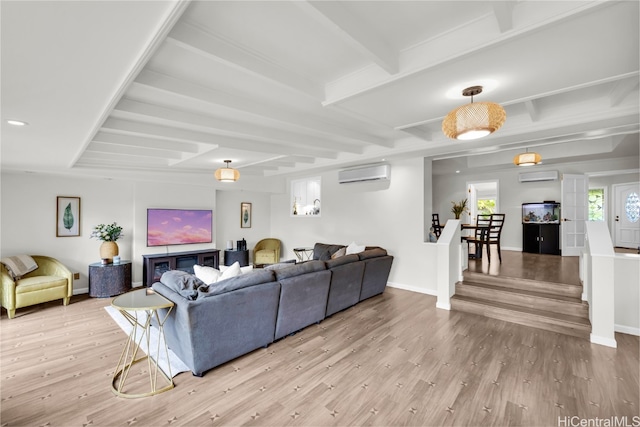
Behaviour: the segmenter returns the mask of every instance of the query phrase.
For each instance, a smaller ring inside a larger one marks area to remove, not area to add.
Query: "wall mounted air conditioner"
[[[365,181],[380,180],[386,180],[390,179],[390,165],[386,164],[370,166],[338,171],[338,180],[340,184]]]
[[[527,182],[548,181],[557,181],[559,178],[559,171],[537,171],[535,172],[523,172],[519,174],[519,182]]]

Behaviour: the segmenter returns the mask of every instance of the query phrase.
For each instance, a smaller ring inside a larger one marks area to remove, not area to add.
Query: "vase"
[[[108,262],[111,263],[113,259],[113,257],[119,254],[119,249],[117,243],[113,241],[104,241],[100,247],[100,259],[108,259]]]

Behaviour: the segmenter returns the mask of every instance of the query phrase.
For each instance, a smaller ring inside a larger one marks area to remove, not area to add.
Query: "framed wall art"
[[[73,237],[80,236],[80,197],[57,196],[56,226],[56,237]]]
[[[252,218],[252,204],[247,202],[242,202],[241,205],[241,215],[240,220],[241,224],[241,228],[251,228]]]

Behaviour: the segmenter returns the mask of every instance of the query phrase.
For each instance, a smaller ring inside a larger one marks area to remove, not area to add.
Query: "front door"
[[[561,185],[562,189],[561,214],[562,218],[561,227],[561,238],[562,256],[579,256],[581,251],[585,247],[586,227],[586,220],[588,216],[588,178],[584,175],[563,174],[562,183]]]
[[[614,185],[614,238],[615,240],[614,245],[617,247],[632,248],[640,248],[640,183]]]

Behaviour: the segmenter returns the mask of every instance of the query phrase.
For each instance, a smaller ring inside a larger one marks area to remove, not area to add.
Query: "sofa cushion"
[[[324,270],[326,269],[325,263],[322,261],[312,260],[304,263],[292,264],[288,267],[283,268],[274,270],[276,276],[276,280],[283,280],[292,277],[314,272]]]
[[[359,261],[359,258],[357,254],[349,254],[351,255],[346,255],[341,257],[329,260],[325,262],[326,264],[327,269],[329,269],[342,265],[353,262],[355,262]]]
[[[196,276],[186,272],[178,270],[171,270],[164,273],[161,277],[160,281],[170,289],[181,295],[186,299],[193,300],[198,296],[198,288],[202,286],[207,286],[204,282],[196,277]]]
[[[6,266],[7,270],[13,279],[18,279],[28,273],[37,269],[38,265],[32,257],[28,255],[18,255],[2,258],[0,261],[2,263]]]
[[[206,286],[199,287],[197,299],[205,298],[233,291],[240,289],[265,283],[273,282],[275,279],[273,271],[262,269],[257,269],[249,273],[240,275]]]
[[[68,282],[67,278],[58,276],[34,276],[17,280],[15,290],[16,294],[38,291],[60,286],[67,286]]]
[[[222,281],[231,278],[241,275],[241,271],[240,267],[239,262],[235,261],[229,268],[225,269],[225,271],[221,273],[220,278],[219,276],[218,281]]]
[[[364,260],[366,259],[385,256],[387,255],[387,251],[385,249],[379,248],[375,248],[373,249],[369,249],[364,251],[357,254],[360,260]]]
[[[246,266],[241,266],[240,269],[241,274],[246,274],[252,271],[253,271],[254,267],[253,265],[248,265]],[[222,274],[223,273],[228,269],[232,267],[231,266],[227,266],[221,265],[219,266],[219,270]]]
[[[313,260],[326,260],[330,259],[332,255],[340,249],[344,247],[343,245],[317,243],[314,245]]]

